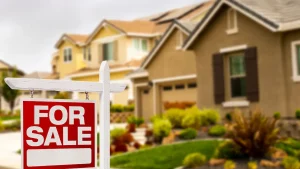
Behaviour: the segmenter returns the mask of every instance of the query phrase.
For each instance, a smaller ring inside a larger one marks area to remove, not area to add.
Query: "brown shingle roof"
[[[149,34],[156,33],[155,30],[155,23],[154,23],[150,21],[144,21],[138,20],[130,21],[112,20],[107,20],[107,22],[113,25],[119,29],[126,33],[145,33]]]
[[[89,35],[77,34],[66,34],[66,36],[70,38],[72,40],[77,43],[85,43],[85,42],[87,39]]]

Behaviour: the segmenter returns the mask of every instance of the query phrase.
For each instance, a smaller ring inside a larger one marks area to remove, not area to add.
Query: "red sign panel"
[[[22,132],[22,169],[53,169],[82,168],[96,167],[96,115],[95,102],[91,101],[43,100],[31,99],[27,99],[22,101],[21,128]]]

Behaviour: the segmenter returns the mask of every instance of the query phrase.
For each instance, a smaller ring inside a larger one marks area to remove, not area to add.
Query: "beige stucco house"
[[[220,109],[223,114],[231,111],[236,108],[240,108],[248,112],[249,109],[254,109],[258,107],[267,115],[272,116],[274,112],[281,112],[284,117],[288,116],[293,117],[296,110],[300,108],[300,17],[299,13],[300,5],[300,1],[296,0],[283,1],[265,0],[218,0],[204,18],[197,26],[186,41],[183,48],[187,51],[192,51],[195,55],[197,80],[197,103],[198,107],[210,107]]]
[[[135,102],[136,108],[135,110],[136,116],[142,117],[148,120],[154,115],[162,113],[164,110],[164,102],[182,102],[187,101],[192,102],[196,102],[197,98],[196,91],[197,86],[196,79],[196,69],[194,52],[188,51],[182,51],[181,48],[184,41],[188,36],[196,24],[175,21],[167,30],[157,45],[152,50],[142,64],[140,69],[128,75],[128,76],[134,83]]]

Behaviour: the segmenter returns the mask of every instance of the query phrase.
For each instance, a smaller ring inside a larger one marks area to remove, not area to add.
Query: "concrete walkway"
[[[6,133],[0,134],[0,169],[4,168],[19,169],[21,168],[21,157],[17,152],[20,148],[21,150],[21,133],[19,132],[13,132],[11,133]]]

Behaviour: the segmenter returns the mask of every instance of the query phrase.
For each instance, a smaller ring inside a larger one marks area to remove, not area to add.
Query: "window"
[[[237,23],[237,12],[233,9],[228,9],[227,14],[227,34],[233,34],[238,32]]]
[[[185,85],[183,84],[178,84],[180,85],[176,85],[175,88],[176,89],[178,90],[186,88],[185,87]]]
[[[65,48],[64,51],[64,62],[68,62],[72,61],[72,48]]]
[[[136,38],[134,39],[133,40],[133,46],[136,51],[147,52],[148,50],[148,43],[147,39],[140,39]]]
[[[189,83],[188,86],[188,88],[196,88],[197,87],[197,83]]]
[[[184,42],[183,37],[183,32],[178,32],[177,41],[176,49],[181,49],[183,44],[183,40]]]
[[[244,97],[246,96],[246,84],[245,79],[246,81],[245,64],[245,57],[242,55],[235,55],[229,57],[229,61],[230,77],[230,82],[231,98]]]
[[[106,60],[113,60],[114,52],[113,45],[112,41],[111,43],[107,43],[103,44],[103,59]]]
[[[172,90],[172,86],[164,86],[163,89],[165,91],[171,91]]]
[[[296,81],[300,81],[300,41],[295,41],[297,42],[292,42],[292,58],[293,74],[293,80]]]
[[[91,48],[89,47],[85,47],[84,49],[83,47],[84,60],[92,61],[91,60]]]

